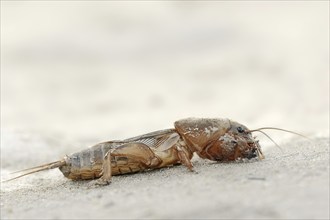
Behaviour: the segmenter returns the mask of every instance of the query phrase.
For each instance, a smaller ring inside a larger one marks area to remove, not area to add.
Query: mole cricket
[[[65,177],[74,180],[85,180],[98,179],[96,184],[105,185],[110,183],[112,176],[116,175],[132,173],[150,169],[156,169],[178,164],[182,164],[188,168],[188,170],[193,171],[193,165],[190,160],[195,152],[201,158],[213,161],[224,162],[256,158],[260,160],[264,159],[259,142],[252,136],[252,132],[259,131],[265,135],[273,141],[270,137],[261,130],[268,129],[273,129],[293,133],[304,137],[304,136],[294,132],[279,128],[267,127],[251,130],[239,123],[229,119],[213,118],[186,118],[175,122],[173,129],[160,130],[120,141],[108,141],[100,143],[79,152],[66,156],[62,159],[54,162],[15,172],[16,173],[24,173],[16,177],[3,181],[4,182],[9,181],[34,173],[50,169],[59,168]]]

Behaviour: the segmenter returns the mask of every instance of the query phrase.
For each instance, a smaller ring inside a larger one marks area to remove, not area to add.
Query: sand
[[[268,126],[290,129],[308,136],[311,141],[286,133],[275,131],[266,132],[281,146],[283,152],[261,134],[256,134],[266,158],[261,161],[215,163],[194,157],[192,161],[196,172],[189,172],[183,165],[129,175],[115,176],[109,186],[97,187],[90,181],[73,181],[66,179],[58,169],[27,176],[1,185],[1,219],[221,219],[329,219],[329,1],[231,2],[222,1],[198,2],[115,2],[109,1],[37,2],[1,1],[1,180],[10,177],[10,172],[53,161],[102,141],[128,138],[149,132],[173,127],[175,120],[188,117],[230,118],[252,129]]]
[[[64,178],[58,169],[38,174],[19,180],[2,184],[1,197],[1,218],[6,219],[114,219],[122,218],[127,219],[164,219],[173,218],[200,219],[210,218],[217,219],[221,218],[240,219],[258,218],[267,219],[325,219],[329,217],[329,138],[315,138],[313,144],[305,141],[295,140],[282,145],[285,149],[284,153],[275,148],[271,148],[265,151],[266,160],[235,163],[219,163],[209,162],[193,157],[193,162],[196,172],[192,173],[182,166],[178,166],[130,175],[115,176],[111,184],[107,186],[95,186],[93,181],[74,182]]]

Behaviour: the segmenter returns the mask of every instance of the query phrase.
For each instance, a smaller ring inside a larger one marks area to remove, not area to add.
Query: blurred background
[[[207,2],[119,1],[1,1],[1,137],[19,133],[39,134],[88,144],[111,139],[122,139],[152,131],[172,127],[175,120],[187,117],[216,117],[233,119],[251,128],[272,126],[290,129],[309,135],[329,136],[329,2],[325,1],[211,1]],[[271,133],[279,142],[288,134]]]

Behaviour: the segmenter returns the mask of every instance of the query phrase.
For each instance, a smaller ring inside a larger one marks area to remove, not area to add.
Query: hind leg
[[[104,158],[102,166],[102,170],[101,174],[102,176],[97,180],[96,184],[101,185],[106,185],[110,183],[111,181],[112,174],[111,163],[111,156],[110,149],[106,154]]]

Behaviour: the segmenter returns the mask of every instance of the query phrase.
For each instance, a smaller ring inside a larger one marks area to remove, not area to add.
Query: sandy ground
[[[108,186],[100,187],[93,186],[93,182],[75,182],[65,179],[58,170],[32,176],[18,181],[2,184],[1,199],[2,219],[87,219],[132,218],[142,219],[149,218],[153,219],[184,218],[191,219],[220,218],[241,219],[245,218],[264,219],[327,219],[329,215],[329,138],[316,138],[312,144],[308,142],[295,140],[281,146],[287,149],[283,152],[273,148],[265,151],[266,159],[262,161],[257,161],[245,163],[214,163],[195,158],[193,159],[196,173],[190,173],[183,165],[154,171],[122,176],[115,176],[112,183]]]
[[[131,175],[116,176],[108,187],[96,187],[89,181],[73,182],[63,177],[59,170],[52,170],[1,184],[1,219],[91,219],[128,218],[132,219],[151,218],[220,218],[235,219],[252,218],[275,219],[329,219],[329,1],[255,1],[241,2],[211,1],[206,3],[196,2],[108,2],[76,1],[72,2],[34,1],[1,1],[1,180],[10,177],[10,172],[53,161],[102,141],[114,139],[123,139],[153,131],[172,127],[175,120],[188,117],[211,117],[230,118],[244,124],[252,129],[265,126],[282,127],[307,135],[313,141],[308,141],[290,134],[274,131],[266,132],[283,148],[283,152],[266,138],[258,134],[266,159],[244,163],[213,163],[194,157],[193,162],[197,173],[188,172],[185,167],[179,166]]]

